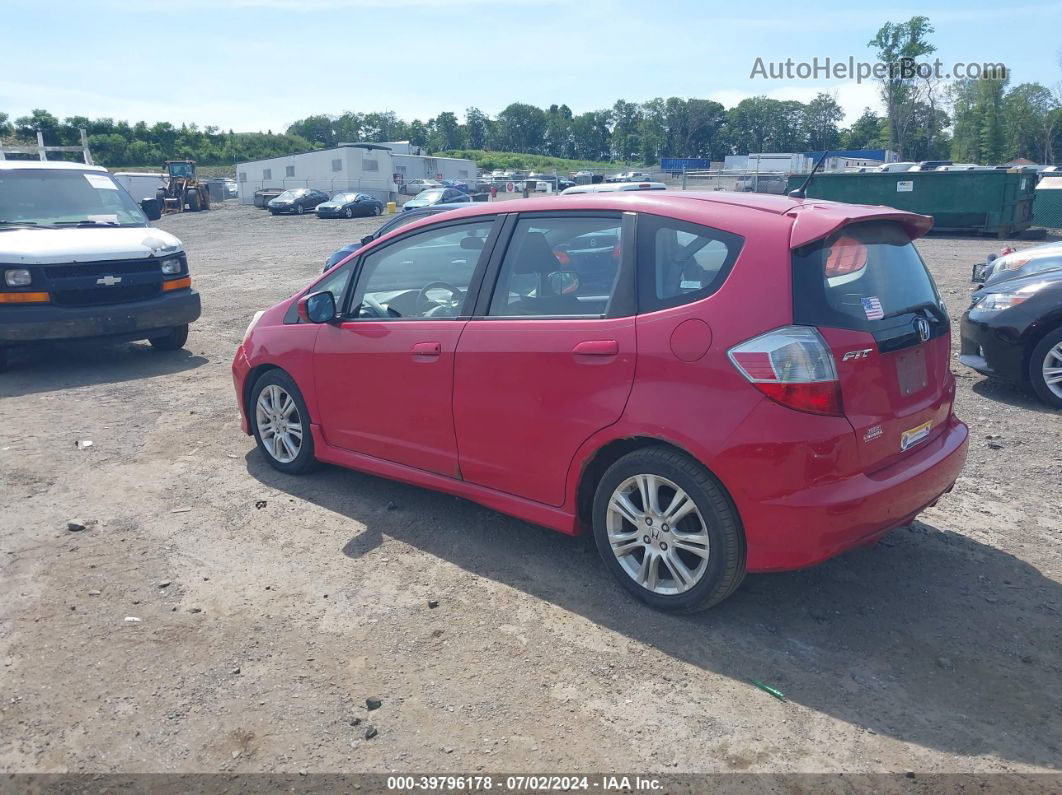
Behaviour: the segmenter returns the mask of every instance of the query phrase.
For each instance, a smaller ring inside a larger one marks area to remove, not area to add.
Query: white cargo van
[[[6,366],[11,348],[61,340],[96,338],[108,341],[147,340],[159,350],[174,350],[185,346],[189,325],[200,316],[200,296],[192,287],[186,256],[180,239],[149,225],[145,209],[158,219],[158,201],[136,202],[103,167],[63,161],[0,160],[0,370]]]

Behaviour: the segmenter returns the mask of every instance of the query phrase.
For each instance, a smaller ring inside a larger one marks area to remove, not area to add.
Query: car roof
[[[53,170],[74,170],[100,172],[108,172],[105,167],[68,161],[15,160],[0,160],[0,170],[44,169]]]
[[[728,215],[751,212],[761,214],[762,222],[791,226],[790,247],[796,248],[825,238],[842,226],[857,221],[871,220],[894,221],[901,224],[913,240],[927,233],[934,223],[931,217],[880,206],[848,204],[817,199],[795,199],[787,196],[742,192],[653,191],[641,190],[574,194],[509,200],[502,202],[472,202],[450,212],[453,219],[512,212],[543,212],[563,210],[609,210],[667,215],[674,213],[683,217],[703,215],[702,224],[722,223]],[[430,224],[432,220],[424,220],[402,228],[409,231],[419,224]]]

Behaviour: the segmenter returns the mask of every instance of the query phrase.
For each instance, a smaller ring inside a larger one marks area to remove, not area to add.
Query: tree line
[[[75,116],[60,120],[43,109],[13,120],[0,111],[0,136],[30,141],[42,130],[46,143],[77,145],[81,127],[88,131],[90,147],[98,163],[115,166],[154,166],[167,159],[189,158],[206,165],[231,164],[357,141],[408,141],[430,153],[483,150],[599,162],[656,163],[663,157],[703,158],[718,161],[728,154],[876,148],[894,149],[903,160],[946,159],[994,165],[1019,156],[1042,163],[1062,159],[1062,87],[1053,91],[1037,82],[1011,85],[1008,73],[950,82],[935,75],[913,74],[898,68],[881,77],[882,115],[869,108],[847,127],[840,126],[844,114],[834,95],[823,91],[808,102],[753,96],[729,109],[710,99],[667,97],[637,103],[620,99],[607,108],[576,114],[564,103],[545,108],[515,101],[493,117],[472,106],[461,117],[449,110],[429,119],[406,121],[389,111],[313,115],[295,122],[282,133],[236,133],[209,126],[135,123]],[[892,65],[915,63],[936,51],[930,38],[934,30],[927,17],[916,16],[902,23],[887,22],[867,45],[881,62]]]

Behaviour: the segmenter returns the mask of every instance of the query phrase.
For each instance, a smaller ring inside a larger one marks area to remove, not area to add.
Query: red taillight
[[[840,385],[833,356],[825,342],[814,328],[802,326],[788,326],[763,334],[730,349],[727,354],[739,372],[763,394],[778,403],[792,409],[809,413],[837,416],[843,415]]]

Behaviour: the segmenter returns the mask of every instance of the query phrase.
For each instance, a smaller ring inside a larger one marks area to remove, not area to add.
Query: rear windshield
[[[797,324],[815,325],[873,332],[889,325],[890,319],[913,312],[923,312],[945,318],[937,289],[920,256],[903,228],[895,223],[872,222],[846,226],[829,238],[796,250],[793,255],[794,318]]]

